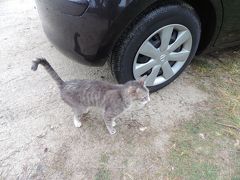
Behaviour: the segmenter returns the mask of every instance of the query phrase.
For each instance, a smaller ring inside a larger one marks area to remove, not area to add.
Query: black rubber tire
[[[189,29],[192,35],[192,48],[188,59],[182,68],[171,78],[165,82],[156,86],[148,87],[150,92],[154,92],[164,87],[175,80],[183,71],[191,61],[195,55],[199,44],[201,33],[201,26],[199,18],[194,9],[189,6],[185,4],[166,4],[150,12],[141,18],[133,25],[128,30],[123,33],[120,39],[114,49],[112,53],[111,61],[112,71],[116,78],[119,83],[124,83],[130,80],[134,80],[133,71],[133,62],[136,54],[139,48],[142,44],[152,33],[161,28],[167,25],[172,24],[179,24],[183,25]]]

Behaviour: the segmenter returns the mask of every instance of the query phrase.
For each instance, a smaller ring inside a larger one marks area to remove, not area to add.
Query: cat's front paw
[[[74,119],[74,123],[75,127],[79,128],[80,126],[81,128],[81,124],[82,125],[80,121],[75,118]]]
[[[116,122],[114,121],[112,121],[112,126],[115,127],[116,126]]]
[[[107,130],[110,131],[108,132],[112,135],[116,133],[116,129],[112,128]]]

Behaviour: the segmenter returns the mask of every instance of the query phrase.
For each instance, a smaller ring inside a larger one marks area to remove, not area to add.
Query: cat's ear
[[[146,80],[148,76],[146,75],[144,75],[144,76],[137,80],[141,85],[145,85],[145,80]]]
[[[136,89],[137,91],[136,87],[132,86],[129,86],[127,90],[128,94],[132,95],[136,94]]]

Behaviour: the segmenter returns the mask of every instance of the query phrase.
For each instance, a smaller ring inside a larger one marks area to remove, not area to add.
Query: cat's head
[[[146,81],[147,76],[144,76],[138,80],[130,81],[125,84],[126,88],[126,93],[130,101],[137,104],[141,106],[143,106],[150,101],[149,92],[149,91],[145,84],[145,79]]]

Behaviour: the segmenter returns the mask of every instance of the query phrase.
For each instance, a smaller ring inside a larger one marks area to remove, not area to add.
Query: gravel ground
[[[172,127],[183,121],[190,120],[198,109],[202,107],[207,99],[207,95],[198,89],[190,81],[191,75],[185,73],[175,82],[157,93],[151,94],[151,101],[144,110],[125,114],[117,122],[117,134],[112,137],[108,134],[100,115],[99,110],[93,110],[86,116],[82,128],[78,129],[73,126],[73,115],[70,108],[61,101],[57,87],[46,71],[41,68],[36,72],[30,71],[31,61],[36,57],[46,57],[64,80],[77,78],[82,79],[103,79],[111,82],[115,82],[107,65],[99,68],[88,67],[69,60],[52,46],[43,33],[35,5],[31,0],[0,0],[0,108],[0,179],[129,179],[152,179],[157,177],[164,164],[164,153],[168,150],[167,146]],[[146,131],[140,131],[142,127]]]

